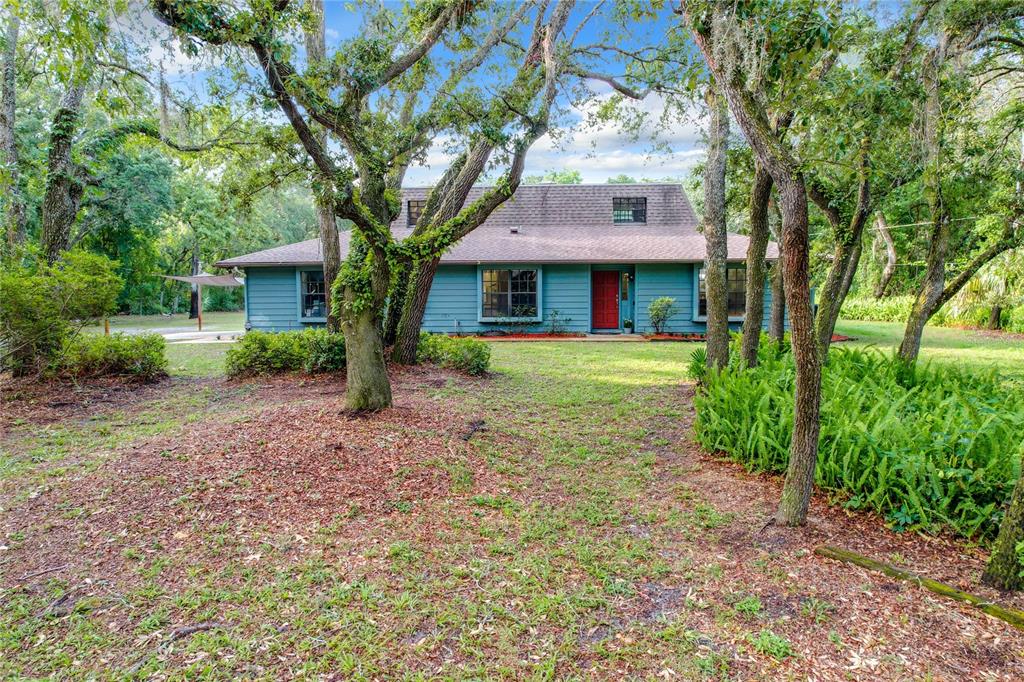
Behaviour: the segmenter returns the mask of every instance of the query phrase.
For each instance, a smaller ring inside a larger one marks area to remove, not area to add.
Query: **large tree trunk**
[[[876,211],[875,216],[875,222],[877,231],[885,246],[886,254],[886,262],[879,280],[875,288],[874,293],[875,298],[879,299],[883,297],[895,272],[897,263],[897,256],[893,239],[884,216],[881,211]]]
[[[25,240],[25,208],[19,185],[18,158],[15,134],[16,110],[16,65],[19,28],[19,17],[11,10],[5,33],[5,41],[2,67],[2,84],[0,93],[0,161],[6,165],[8,172],[0,174],[0,195],[6,200],[5,231],[8,250],[12,251]]]
[[[439,263],[440,258],[434,258],[428,261],[424,261],[415,266],[408,279],[404,304],[395,347],[392,352],[392,356],[395,361],[404,364],[412,364],[416,362],[416,357],[420,328],[434,277]]]
[[[389,407],[392,403],[392,393],[383,351],[379,322],[373,308],[368,306],[359,312],[342,316],[341,329],[345,337],[346,349],[346,368],[347,382],[345,398],[347,409],[354,411],[374,411]],[[347,302],[354,298],[354,292],[346,288],[344,295]]]
[[[201,302],[200,299],[200,289],[198,284],[190,284],[190,306],[189,319],[197,319],[199,315]],[[197,241],[193,243],[190,273],[192,277],[197,276],[201,273],[200,264],[200,260],[199,245]]]
[[[790,458],[776,520],[784,525],[801,525],[805,522],[813,487],[818,447],[821,376],[821,364],[813,329],[814,323],[810,294],[809,259],[809,234],[807,196],[802,176],[798,174],[779,183],[783,218],[782,237],[783,278],[791,328],[791,342],[796,370],[794,408],[794,425],[790,447]]]
[[[764,316],[764,293],[766,274],[765,256],[770,236],[768,213],[772,184],[771,175],[761,165],[756,164],[749,209],[750,223],[750,232],[746,260],[746,295],[741,354],[744,364],[748,367],[755,367],[758,363],[758,352],[760,337]]]
[[[1018,558],[1017,545],[1024,541],[1024,472],[1016,482],[1009,506],[1000,526],[998,537],[993,547],[991,558],[982,578],[983,582],[1000,589],[1011,590],[1024,589],[1024,568]]]
[[[72,227],[80,207],[84,187],[77,167],[72,157],[72,144],[79,125],[86,86],[85,82],[78,82],[69,86],[62,97],[52,121],[47,167],[46,187],[41,210],[42,236],[42,247],[48,263],[55,263],[70,244]]]
[[[703,226],[706,243],[706,257],[704,266],[707,309],[707,320],[706,324],[707,346],[706,362],[709,368],[720,368],[726,366],[729,360],[728,294],[727,285],[727,241],[725,207],[726,155],[728,141],[729,121],[727,101],[710,85],[706,94],[709,116],[708,146],[704,177],[704,193],[705,201]]]

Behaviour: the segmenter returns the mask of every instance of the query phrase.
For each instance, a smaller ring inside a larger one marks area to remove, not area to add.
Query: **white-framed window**
[[[323,319],[327,317],[326,300],[326,286],[323,272],[319,270],[301,270],[299,279],[300,287],[300,316],[304,319]]]
[[[536,319],[539,315],[539,270],[535,268],[517,269],[489,268],[481,270],[481,304],[480,315],[481,319]]]

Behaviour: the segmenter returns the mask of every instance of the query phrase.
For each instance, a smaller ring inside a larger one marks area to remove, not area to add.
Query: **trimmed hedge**
[[[228,350],[226,357],[226,371],[229,376],[236,377],[271,374],[301,370],[307,373],[332,372],[344,369],[346,360],[344,338],[342,334],[333,334],[322,328],[311,328],[301,331],[275,332],[250,331]]]
[[[936,532],[946,527],[966,537],[988,539],[995,537],[1002,516],[1001,507],[1011,494],[1024,452],[1024,395],[1001,381],[995,373],[972,373],[946,366],[911,366],[880,352],[833,347],[823,372],[820,440],[815,482],[823,489],[844,493],[847,507],[871,509],[883,515],[895,528],[916,528]],[[697,415],[694,426],[698,441],[709,450],[723,452],[753,470],[781,473],[786,470],[793,420],[794,365],[791,355],[765,352],[758,367],[740,370],[738,361],[720,372],[708,371],[695,401]]]
[[[429,361],[445,368],[460,370],[473,375],[480,375],[485,373],[489,366],[491,350],[487,343],[476,339],[464,337],[451,337],[441,334],[432,334],[422,331],[417,350],[417,358],[420,362]]]
[[[62,351],[53,369],[56,374],[78,378],[94,378],[104,376],[116,376],[127,377],[143,381],[152,381],[166,376],[168,364],[165,354],[166,343],[163,337],[154,333],[131,335],[118,333],[110,336],[94,335],[81,335],[65,343]]]

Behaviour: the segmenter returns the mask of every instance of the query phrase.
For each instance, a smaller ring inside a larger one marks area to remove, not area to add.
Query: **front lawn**
[[[985,556],[957,542],[895,533],[871,515],[851,515],[816,498],[809,528],[793,531],[764,526],[774,509],[780,483],[706,456],[691,442],[692,390],[684,374],[694,343],[493,343],[493,373],[481,379],[425,367],[394,372],[396,407],[366,418],[341,416],[343,378],[293,376],[243,382],[185,376],[140,390],[12,397],[4,414],[0,478],[0,676],[232,678],[435,679],[950,679],[1024,676],[1024,637],[1004,623],[877,574],[823,560],[810,550],[826,541],[1010,602],[975,585]],[[171,362],[195,376],[213,368],[218,345],[199,345]]]

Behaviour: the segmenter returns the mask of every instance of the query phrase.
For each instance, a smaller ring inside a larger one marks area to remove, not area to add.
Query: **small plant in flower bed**
[[[991,373],[972,373],[951,367],[913,366],[875,350],[833,348],[823,372],[820,440],[815,482],[823,489],[847,494],[847,507],[873,509],[899,529],[915,528],[934,532],[947,528],[972,539],[991,540],[998,530],[1002,505],[1012,492],[1024,450],[1024,395]],[[753,470],[781,473],[786,469],[792,428],[794,367],[791,355],[763,348],[758,368],[742,369],[737,358],[721,371],[709,371],[702,376],[703,386],[695,398],[697,439],[709,450],[723,452]]]
[[[152,381],[166,376],[168,363],[165,354],[166,343],[161,335],[152,333],[131,336],[118,333],[110,336],[80,335],[65,342],[63,349],[53,368],[55,374],[80,378],[94,378],[106,376],[126,377],[142,381]]]
[[[451,337],[440,334],[431,334],[423,332],[420,337],[417,353],[418,361],[432,362],[444,368],[460,370],[473,375],[480,375],[485,373],[489,366],[491,349],[486,343],[477,339],[462,337]]]
[[[310,373],[339,371],[345,368],[345,356],[344,337],[321,328],[312,328],[301,331],[281,332],[250,331],[226,352],[226,370],[229,376],[236,377],[271,374],[301,370]]]

